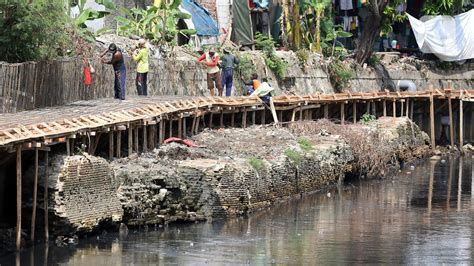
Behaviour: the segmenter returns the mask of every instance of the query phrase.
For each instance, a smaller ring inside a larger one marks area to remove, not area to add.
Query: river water
[[[65,247],[39,245],[21,252],[19,256],[11,255],[0,259],[0,265],[15,264],[15,259],[20,260],[22,265],[114,265],[173,264],[177,265],[202,264],[246,264],[257,265],[274,263],[281,264],[351,264],[383,263],[398,264],[472,264],[474,256],[474,198],[472,160],[470,156],[462,159],[447,159],[443,161],[428,161],[414,169],[409,166],[392,179],[358,182],[289,201],[251,215],[245,218],[234,218],[206,223],[171,225],[164,228],[151,228],[132,231],[125,237],[110,233],[79,240],[78,244]]]

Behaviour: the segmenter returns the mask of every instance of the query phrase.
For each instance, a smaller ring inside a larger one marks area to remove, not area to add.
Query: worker
[[[207,75],[207,83],[211,96],[214,96],[215,94],[214,88],[217,87],[219,97],[222,96],[222,84],[220,72],[218,65],[219,61],[219,55],[214,47],[210,47],[212,48],[206,53],[205,53],[197,59],[197,62],[201,62],[206,67]]]
[[[125,95],[126,87],[125,89],[126,79],[126,69],[123,54],[121,50],[112,42],[104,53],[100,56],[101,62],[107,64],[111,64],[113,67],[115,80],[114,81],[114,98],[116,99],[125,100]],[[104,56],[109,53],[111,54],[110,60],[105,59]]]
[[[250,96],[258,96],[263,102],[268,104],[270,100],[270,98],[274,96],[275,94],[274,88],[269,84],[267,79],[263,79],[263,81],[260,85]]]
[[[145,39],[140,39],[138,42],[138,50],[136,46],[132,50],[133,59],[137,64],[136,84],[137,94],[139,95],[148,96],[147,89],[147,75],[149,71],[149,52],[147,46],[146,48],[146,43]]]
[[[254,91],[258,89],[258,88],[261,84],[261,83],[258,78],[258,74],[254,73],[252,75],[250,80],[244,80],[243,82],[246,86],[246,91],[245,95],[251,95]]]
[[[226,97],[230,97],[232,93],[233,79],[233,74],[234,66],[239,64],[239,59],[233,55],[229,53],[228,49],[224,49],[224,55],[221,60],[222,72],[222,84],[223,90],[225,87]]]

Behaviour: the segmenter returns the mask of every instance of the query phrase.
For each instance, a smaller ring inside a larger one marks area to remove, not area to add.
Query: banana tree
[[[321,52],[321,17],[324,12],[326,8],[331,6],[332,2],[331,0],[306,0],[304,3],[306,7],[308,7],[311,11],[312,12],[316,14],[316,27],[315,31],[316,31],[314,40],[311,49],[317,52]]]
[[[74,18],[74,22],[78,27],[83,28],[87,28],[86,21],[91,21],[93,20],[102,18],[111,13],[111,10],[115,9],[115,6],[112,0],[95,0],[95,3],[102,5],[105,7],[105,11],[98,11],[91,8],[87,8],[85,7],[87,0],[79,0],[81,1],[70,3],[74,5],[72,6],[77,6],[79,10],[79,15]]]

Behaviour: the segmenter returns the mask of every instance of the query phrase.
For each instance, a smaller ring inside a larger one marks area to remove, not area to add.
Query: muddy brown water
[[[472,264],[474,256],[474,199],[472,159],[466,156],[462,159],[454,158],[436,162],[428,161],[412,169],[408,166],[393,179],[357,182],[288,201],[243,218],[235,218],[205,223],[172,225],[165,227],[131,230],[127,237],[121,237],[116,233],[107,233],[79,240],[78,244],[64,247],[37,245],[19,253],[0,258],[0,265],[13,265],[18,261],[23,265],[132,265],[155,264],[193,265],[208,264],[245,264],[258,265],[275,263],[280,264],[424,264]]]

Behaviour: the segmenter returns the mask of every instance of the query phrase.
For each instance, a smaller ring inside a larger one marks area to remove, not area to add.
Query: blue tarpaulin
[[[215,21],[207,10],[199,4],[192,0],[183,0],[181,3],[181,7],[190,13],[192,17],[192,21],[195,27],[198,36],[219,36],[219,29]]]

